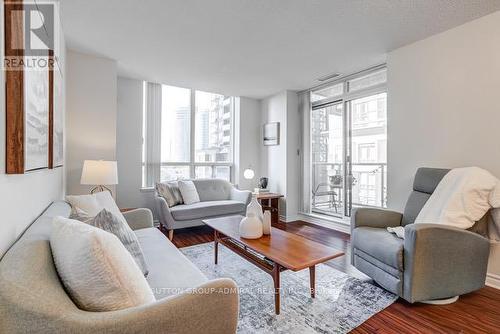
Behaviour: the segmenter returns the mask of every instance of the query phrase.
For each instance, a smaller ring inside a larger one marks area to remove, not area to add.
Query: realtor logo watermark
[[[54,55],[54,51],[56,47],[56,18],[57,2],[49,2],[37,1],[35,2],[25,1],[21,3],[14,1],[7,1],[5,4],[5,20],[4,20],[6,32],[5,37],[5,56],[3,66],[5,70],[42,70],[54,65],[55,60]]]

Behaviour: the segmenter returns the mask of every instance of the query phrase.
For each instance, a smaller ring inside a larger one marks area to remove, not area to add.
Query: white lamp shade
[[[254,178],[255,174],[255,172],[251,169],[245,169],[243,175],[245,179],[250,180]]]
[[[117,161],[90,160],[85,160],[83,166],[81,178],[81,185],[114,185],[118,184],[117,165]]]

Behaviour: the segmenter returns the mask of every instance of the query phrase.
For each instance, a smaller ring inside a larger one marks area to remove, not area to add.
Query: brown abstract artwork
[[[45,66],[32,67],[26,66],[33,57],[28,58],[25,52],[25,18],[18,13],[23,13],[24,6],[21,1],[4,3],[4,23],[5,59],[16,65],[5,66],[6,100],[6,174],[22,174],[26,172],[42,169],[60,167],[63,163],[63,115],[62,92],[62,75],[53,50],[47,50],[45,54],[37,55],[36,59]]]

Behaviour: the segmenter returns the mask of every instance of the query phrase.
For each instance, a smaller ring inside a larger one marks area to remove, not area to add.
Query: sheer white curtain
[[[155,185],[160,179],[161,149],[161,121],[162,99],[162,88],[160,84],[152,83],[148,82],[146,88],[146,108],[145,127],[146,131],[145,138],[145,158],[146,186],[150,187]]]
[[[301,139],[302,143],[301,170],[301,198],[302,196],[300,211],[310,213],[311,186],[310,183],[311,178],[310,157],[310,122],[311,108],[310,91],[305,91],[298,94],[299,102],[299,111],[302,124],[302,128],[301,130],[302,134]]]

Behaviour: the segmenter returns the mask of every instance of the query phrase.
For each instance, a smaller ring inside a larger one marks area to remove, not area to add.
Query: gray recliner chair
[[[489,240],[474,232],[436,224],[413,224],[420,211],[443,177],[449,169],[419,168],[414,179],[413,191],[409,197],[403,214],[388,210],[368,208],[361,208],[354,211],[351,220],[351,263],[359,270],[369,276],[382,287],[398,295],[411,303],[415,302],[445,299],[471,292],[483,287],[485,283],[490,246]],[[386,227],[405,226],[405,239],[403,240],[388,232]]]

